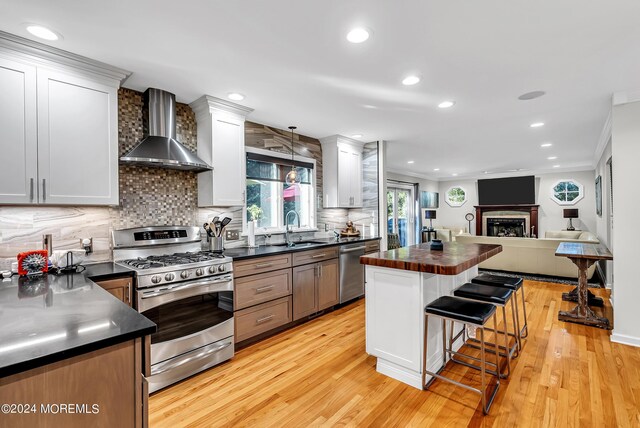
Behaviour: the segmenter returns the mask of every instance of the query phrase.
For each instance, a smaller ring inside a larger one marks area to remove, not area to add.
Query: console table
[[[563,242],[557,247],[555,255],[568,258],[579,268],[578,283],[577,289],[570,293],[565,293],[562,300],[571,300],[573,292],[577,297],[577,305],[572,311],[560,311],[558,315],[558,320],[583,324],[606,329],[610,329],[610,323],[608,319],[603,317],[599,317],[588,307],[589,301],[589,295],[587,277],[587,271],[589,267],[599,260],[612,260],[613,256],[610,252],[607,247],[601,244],[594,244],[570,242]]]

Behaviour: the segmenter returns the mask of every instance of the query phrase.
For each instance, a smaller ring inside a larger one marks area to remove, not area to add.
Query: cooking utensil
[[[215,223],[219,220],[219,216],[215,216],[212,221],[211,223]]]
[[[231,221],[232,219],[228,217],[225,217],[222,221],[221,227],[223,228],[227,226]]]

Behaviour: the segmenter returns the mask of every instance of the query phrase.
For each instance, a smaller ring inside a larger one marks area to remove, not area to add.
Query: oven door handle
[[[220,284],[224,284],[233,281],[233,278],[229,277],[225,277],[225,279],[221,280],[204,281],[200,282],[184,284],[180,285],[169,286],[166,288],[157,291],[143,292],[141,294],[141,298],[145,299],[157,297],[168,294],[178,291],[204,286]]]
[[[177,362],[171,361],[157,365],[156,371],[152,366],[151,375],[153,376],[158,375],[179,367],[190,362],[202,359],[212,354],[221,351],[234,343],[230,341],[222,344],[217,345],[211,348],[203,350],[194,355],[189,355],[181,359]]]
[[[229,274],[222,279],[218,279],[205,281],[191,282],[182,285],[177,284],[167,287],[163,287],[154,291],[149,291],[138,290],[136,293],[137,308],[139,312],[143,313],[148,310],[168,303],[196,296],[225,291],[229,292],[233,292],[233,276]]]

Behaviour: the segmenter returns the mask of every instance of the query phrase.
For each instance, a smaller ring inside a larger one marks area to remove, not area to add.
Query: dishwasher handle
[[[364,246],[359,246],[357,247],[345,248],[341,248],[340,251],[341,254],[344,253],[356,252],[357,251],[365,250],[366,247]]]

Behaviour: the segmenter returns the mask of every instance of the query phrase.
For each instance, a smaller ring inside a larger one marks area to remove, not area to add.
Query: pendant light
[[[291,153],[292,157],[291,162],[291,170],[287,174],[285,178],[285,182],[290,185],[295,184],[297,179],[297,173],[294,162],[294,130],[298,127],[290,126],[287,128],[291,130]]]

